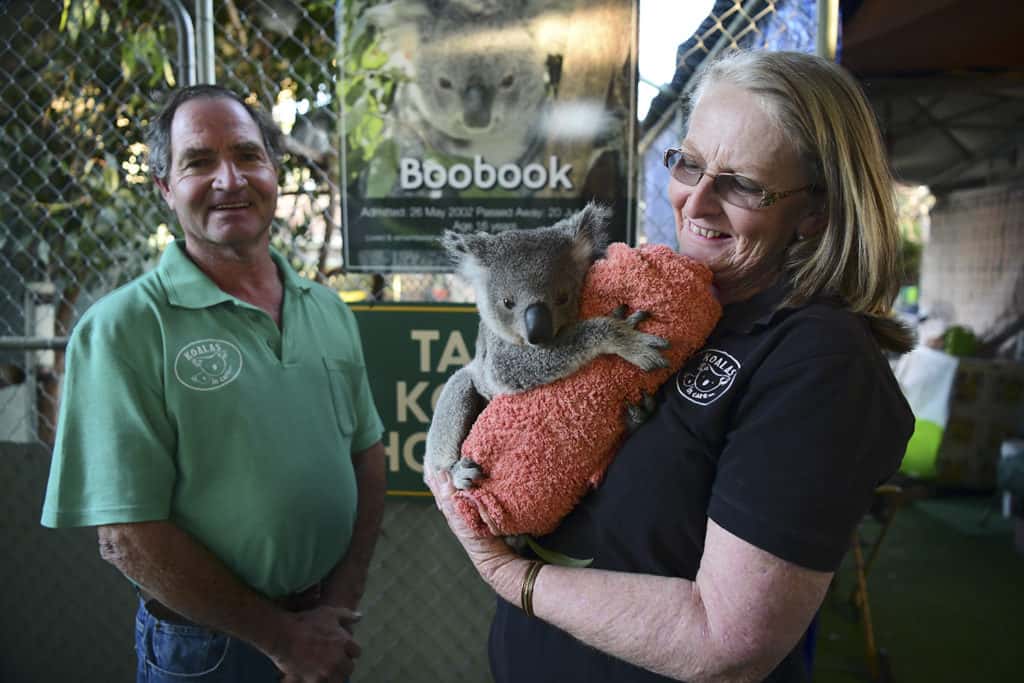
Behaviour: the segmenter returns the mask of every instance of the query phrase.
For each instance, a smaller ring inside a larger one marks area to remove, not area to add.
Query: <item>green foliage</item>
[[[901,262],[902,268],[901,281],[901,285],[913,285],[918,283],[920,275],[922,252],[923,254],[923,244],[904,238],[901,243]]]
[[[345,124],[348,183],[354,183],[380,154],[387,158],[392,158],[396,155],[393,142],[384,138],[384,114],[392,103],[396,86],[404,76],[401,71],[388,65],[388,57],[379,47],[375,30],[364,18],[364,11],[377,2],[350,2],[346,19],[346,32],[342,58],[344,74],[337,86],[338,96],[345,106]]]
[[[47,279],[63,289],[109,288],[145,269],[158,252],[157,228],[174,222],[148,178],[142,143],[145,128],[166,92],[175,86],[176,26],[164,4],[147,0],[64,0],[54,9],[43,3],[0,4],[0,83],[0,213],[0,257],[15,266],[25,281]],[[343,50],[337,45],[336,0],[238,0],[215,4],[217,82],[252,96],[257,105],[269,110],[287,89],[295,101],[328,108],[336,121],[342,99],[345,103],[348,179],[340,179],[340,126],[330,131],[332,155],[315,161],[286,156],[282,175],[286,194],[338,198],[341,182],[355,182],[372,159],[394,154],[386,140],[382,113],[390,104],[398,74],[389,68],[372,29],[362,18],[365,9],[379,0],[348,0],[343,27],[347,38]],[[310,275],[309,255],[320,251],[311,225],[331,213],[321,207],[283,222],[273,243]],[[290,29],[282,29],[266,18],[276,11],[296,18]],[[338,79],[339,62],[346,70],[346,79]],[[322,258],[313,270],[325,271]]]
[[[6,47],[0,43],[0,66],[10,77],[0,81],[0,145],[7,163],[0,165],[0,213],[5,238],[0,245],[6,257],[27,280],[46,279],[54,282],[69,304],[75,296],[65,292],[91,287],[107,288],[139,272],[153,254],[148,238],[166,217],[140,166],[142,127],[153,108],[147,89],[166,80],[171,61],[163,46],[169,43],[165,17],[143,2],[110,3],[97,0],[64,0],[61,14],[50,16],[36,8],[12,13],[1,19],[16,22]]]
[[[235,0],[233,13],[227,3],[217,5],[216,64],[218,82],[250,95],[267,110],[278,104],[286,90],[290,100],[310,107],[308,115],[319,109],[329,112],[330,121],[340,122],[342,101],[345,109],[344,137],[339,123],[328,130],[330,153],[318,161],[291,157],[284,159],[283,188],[286,195],[330,196],[339,201],[342,182],[355,191],[354,184],[369,163],[387,149],[382,112],[390,103],[398,74],[386,65],[387,56],[379,50],[373,28],[362,18],[366,9],[380,0],[346,0],[344,21],[338,21],[335,0],[300,2],[296,0]],[[324,214],[314,212],[303,215],[295,213],[275,236],[274,246],[288,253],[293,263],[307,263],[309,253],[319,250],[311,239],[313,222],[322,223]],[[342,180],[339,154],[344,139],[348,176]],[[267,18],[271,11],[294,20],[290,25]],[[322,274],[327,270],[322,258],[316,269]],[[339,79],[339,63],[346,69],[345,79]],[[339,29],[345,34],[344,45],[338,45]]]
[[[896,189],[899,229],[901,237],[902,285],[912,285],[918,283],[926,230],[929,219],[929,212],[935,200],[926,186],[906,186],[898,185]]]

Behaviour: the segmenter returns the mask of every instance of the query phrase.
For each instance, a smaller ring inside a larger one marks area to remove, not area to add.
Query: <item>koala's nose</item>
[[[463,103],[464,121],[469,128],[484,129],[491,123],[491,113],[494,94],[490,89],[479,83],[479,79],[472,79],[462,96]]]
[[[542,344],[549,343],[554,336],[553,323],[551,312],[547,305],[542,303],[535,303],[526,308],[524,315],[527,335],[527,341],[531,344]]]

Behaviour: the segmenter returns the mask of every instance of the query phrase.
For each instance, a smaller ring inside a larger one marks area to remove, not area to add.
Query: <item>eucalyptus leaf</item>
[[[130,80],[131,76],[136,64],[137,59],[133,43],[131,41],[127,41],[121,45],[121,68],[123,76],[126,80]]]
[[[105,159],[105,164],[103,167],[103,172],[104,188],[107,193],[112,194],[117,191],[120,184],[120,175],[118,171],[118,164],[116,158],[111,154],[108,153],[104,155]]]
[[[95,23],[99,6],[97,0],[83,0],[84,12],[84,27],[88,29],[93,27]]]
[[[576,568],[584,568],[589,566],[593,562],[593,558],[583,559],[574,558],[558,552],[544,548],[535,541],[532,536],[526,536],[526,541],[529,546],[541,559],[550,564],[561,566]]]
[[[382,67],[387,63],[388,55],[378,48],[374,47],[363,53],[361,66],[365,69],[378,69]]]
[[[71,4],[71,0],[63,0],[63,6],[60,18],[58,30],[61,32],[64,32],[67,26],[68,22],[68,17],[69,11]]]

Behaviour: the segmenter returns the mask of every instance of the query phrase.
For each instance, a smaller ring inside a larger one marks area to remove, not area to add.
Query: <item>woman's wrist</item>
[[[523,584],[527,571],[533,562],[515,555],[511,555],[504,561],[494,565],[481,572],[483,578],[500,597],[514,605],[519,605],[521,597]]]
[[[530,563],[527,569],[524,577],[520,595],[520,607],[528,617],[535,617],[533,606],[533,595],[536,579],[545,563],[539,560],[535,560]]]

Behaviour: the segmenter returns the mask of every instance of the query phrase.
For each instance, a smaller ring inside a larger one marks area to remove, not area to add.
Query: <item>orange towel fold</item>
[[[708,268],[661,245],[633,248],[619,242],[609,246],[606,257],[594,263],[585,280],[580,313],[582,318],[608,315],[619,304],[652,313],[650,318],[639,325],[640,330],[669,339],[671,347],[663,352],[671,367],[646,373],[618,356],[602,355],[570,377],[526,392],[497,396],[478,417],[462,447],[462,455],[476,461],[485,473],[474,488],[456,492],[455,506],[479,535],[547,534],[555,529],[560,521],[602,477],[625,433],[624,406],[641,400],[641,392],[652,393],[701,347],[720,317],[722,308],[711,291],[711,274]],[[493,525],[490,529],[477,511],[482,509]]]

